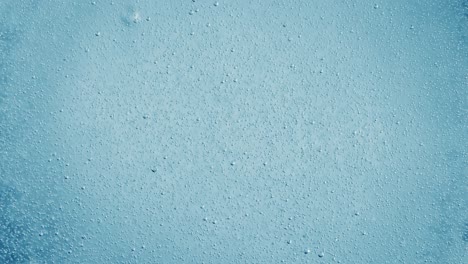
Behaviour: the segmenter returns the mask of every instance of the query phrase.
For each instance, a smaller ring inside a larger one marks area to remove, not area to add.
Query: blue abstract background
[[[118,0],[112,1],[0,0],[0,263],[429,263],[446,264],[468,263],[467,115],[468,107],[468,2],[459,0],[370,1],[332,0],[218,0]]]

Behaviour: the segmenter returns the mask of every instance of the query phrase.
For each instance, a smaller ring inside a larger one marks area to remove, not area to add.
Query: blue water
[[[278,1],[242,0],[104,1],[0,0],[0,263],[395,263],[468,264],[468,173],[467,166],[468,56],[468,2],[460,0],[391,1],[299,0]]]

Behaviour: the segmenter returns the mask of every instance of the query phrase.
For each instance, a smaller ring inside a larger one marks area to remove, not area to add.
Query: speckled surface
[[[2,0],[0,10],[0,263],[445,263],[468,262],[467,151],[467,5],[462,1],[346,1],[342,0],[240,1],[175,0],[171,1],[70,1]]]

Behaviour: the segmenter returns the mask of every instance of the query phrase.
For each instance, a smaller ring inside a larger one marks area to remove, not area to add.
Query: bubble
[[[141,22],[141,15],[139,11],[134,11],[132,14],[131,19],[133,23],[137,23]]]

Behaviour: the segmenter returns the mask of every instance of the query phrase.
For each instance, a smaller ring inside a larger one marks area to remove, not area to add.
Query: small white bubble
[[[141,16],[139,11],[134,11],[132,15],[132,19],[133,23],[137,23],[141,22]]]

